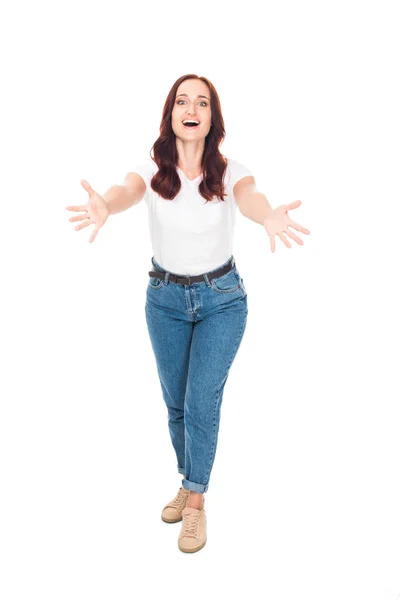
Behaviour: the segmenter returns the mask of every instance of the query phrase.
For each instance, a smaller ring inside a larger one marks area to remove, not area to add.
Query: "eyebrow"
[[[202,95],[198,95],[197,98],[205,98],[210,99],[206,96]],[[179,95],[175,97],[184,96],[188,97],[188,95],[186,94],[179,94]]]

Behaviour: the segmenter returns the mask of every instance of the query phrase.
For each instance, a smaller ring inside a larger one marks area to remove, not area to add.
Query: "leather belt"
[[[169,273],[168,281],[175,283],[183,285],[189,285],[192,283],[200,281],[205,281],[204,274],[189,276],[184,276],[176,275]],[[210,272],[206,274],[210,282],[214,278],[220,277],[232,269],[235,263],[234,257],[228,264],[215,271]],[[154,277],[165,280],[166,271],[161,271],[155,270],[153,271],[149,271],[149,276]]]

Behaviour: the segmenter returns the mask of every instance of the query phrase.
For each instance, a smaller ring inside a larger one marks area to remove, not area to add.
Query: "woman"
[[[287,235],[299,244],[304,244],[288,227],[309,235],[308,230],[291,220],[287,211],[299,207],[300,201],[272,209],[265,196],[256,190],[255,180],[248,168],[232,159],[225,159],[218,149],[225,136],[224,123],[217,91],[208,79],[191,74],[179,78],[172,87],[165,102],[159,136],[153,147],[154,156],[128,173],[122,186],[113,186],[101,198],[84,179],[82,185],[89,195],[88,204],[81,206],[68,206],[68,210],[85,212],[69,220],[83,222],[75,228],[81,229],[91,224],[95,225],[89,241],[93,241],[109,215],[124,210],[145,198],[148,205],[150,231],[153,250],[146,297],[145,314],[163,397],[168,410],[168,426],[177,461],[177,471],[183,475],[182,484],[175,498],[163,507],[161,518],[169,523],[183,520],[177,546],[184,552],[196,552],[206,544],[206,521],[204,501],[216,452],[222,398],[229,371],[244,334],[248,312],[246,291],[232,253],[232,243],[237,205],[242,214],[263,226],[269,235],[271,250],[275,252],[275,234],[290,248]]]

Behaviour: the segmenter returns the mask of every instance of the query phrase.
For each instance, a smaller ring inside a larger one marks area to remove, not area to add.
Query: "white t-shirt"
[[[233,237],[237,206],[233,192],[234,185],[242,178],[253,174],[247,167],[233,159],[229,159],[224,179],[225,193],[224,202],[215,196],[212,201],[207,202],[199,193],[198,187],[203,177],[202,173],[192,181],[177,167],[177,171],[181,181],[181,189],[173,200],[164,199],[152,189],[150,183],[153,176],[158,170],[156,163],[150,158],[144,163],[136,166],[132,171],[140,175],[146,184],[145,200],[148,206],[148,213],[150,236],[155,260],[165,270],[181,275],[197,275],[214,269],[227,261],[232,254]]]

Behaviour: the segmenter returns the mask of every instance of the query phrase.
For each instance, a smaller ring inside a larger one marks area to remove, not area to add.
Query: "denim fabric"
[[[246,291],[232,254],[231,258],[211,272],[231,263],[231,269],[225,274],[210,281],[205,273],[204,280],[185,285],[169,281],[169,272],[158,264],[153,256],[151,269],[166,272],[165,280],[149,276],[146,295],[145,314],[164,401],[167,407],[169,432],[176,456],[178,472],[185,476],[182,480],[182,487],[202,494],[208,490],[210,475],[215,456],[220,420],[220,411],[224,388],[232,364],[244,334],[248,312]]]

